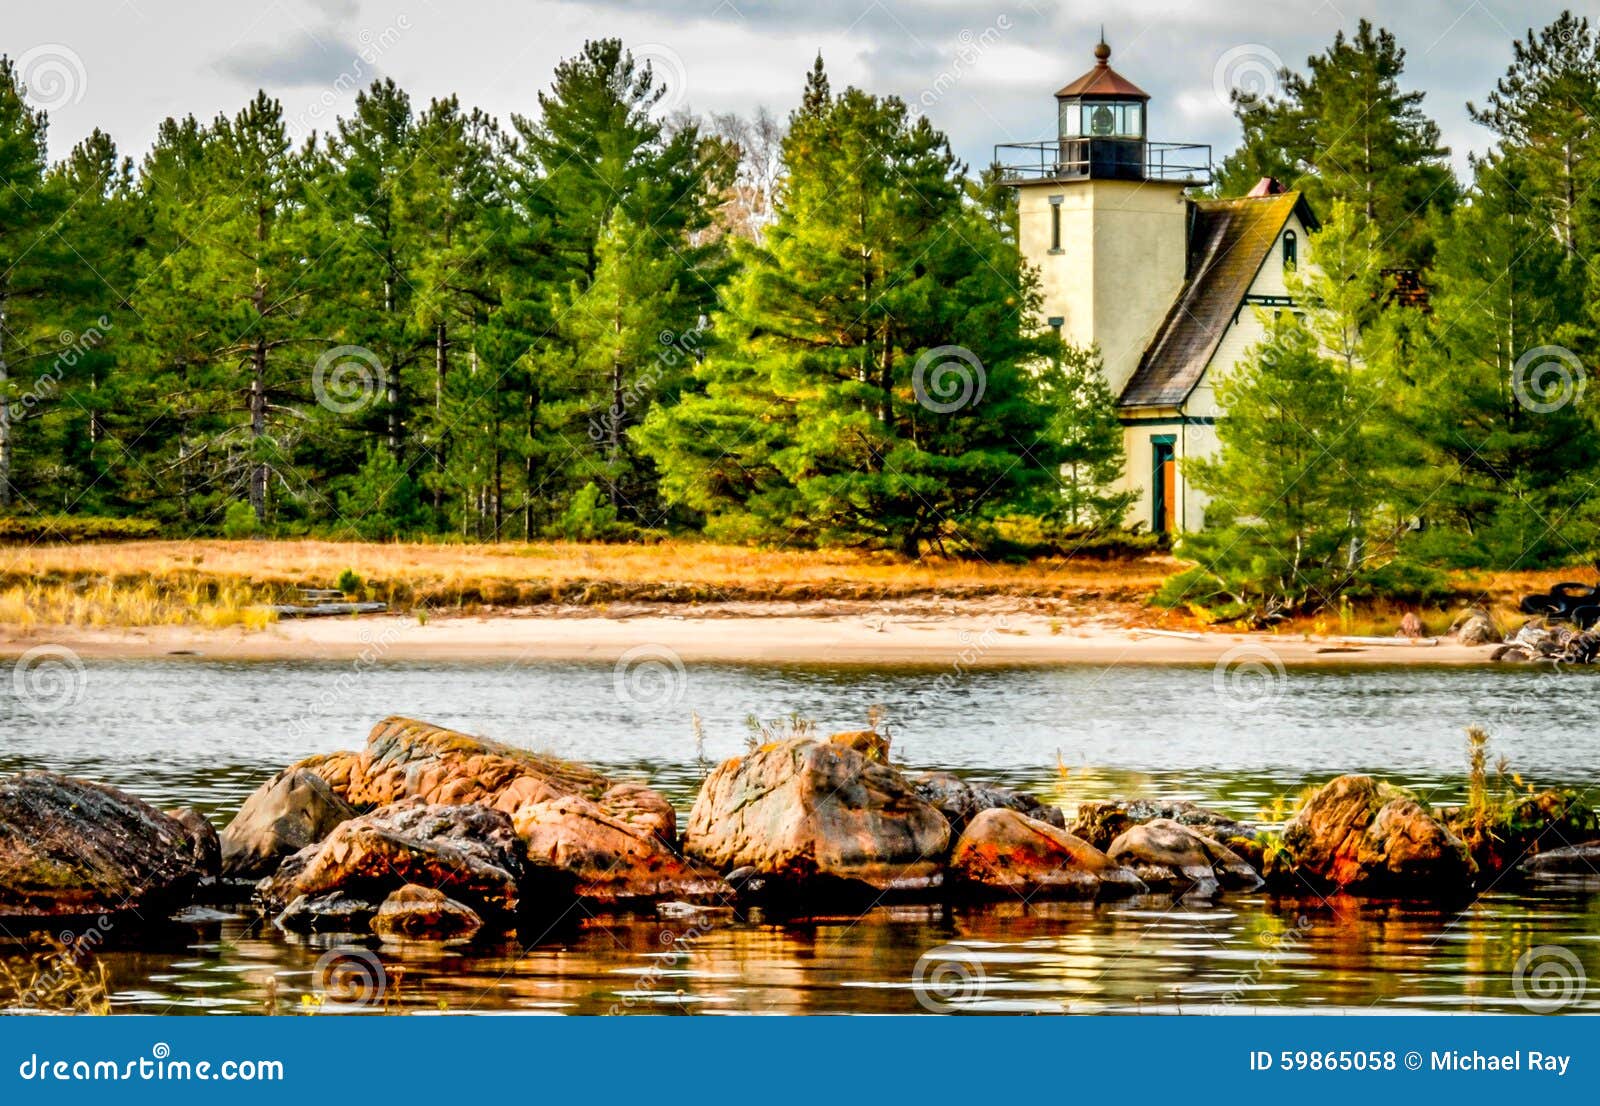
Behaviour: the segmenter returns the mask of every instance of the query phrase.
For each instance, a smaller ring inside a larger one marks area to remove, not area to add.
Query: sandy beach
[[[391,660],[452,659],[509,662],[559,660],[613,661],[653,650],[673,655],[682,661],[875,665],[912,664],[966,668],[1023,665],[1207,664],[1221,661],[1286,665],[1488,664],[1490,648],[1461,646],[1453,642],[1376,644],[1297,634],[1208,632],[1191,634],[1138,628],[1103,619],[1074,620],[994,606],[943,612],[878,610],[868,613],[797,613],[793,606],[730,605],[732,609],[703,605],[685,613],[577,614],[564,610],[418,619],[399,615],[286,620],[255,631],[177,626],[126,628],[45,627],[0,629],[0,654],[16,656],[42,643],[69,648],[82,657],[118,658],[192,656],[213,660]]]

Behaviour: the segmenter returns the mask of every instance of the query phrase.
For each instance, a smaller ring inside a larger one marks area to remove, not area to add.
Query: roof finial
[[[1111,53],[1110,47],[1105,40],[1104,27],[1102,23],[1100,34],[1100,39],[1094,50],[1094,56],[1096,57],[1098,66],[1102,67],[1106,66]]]

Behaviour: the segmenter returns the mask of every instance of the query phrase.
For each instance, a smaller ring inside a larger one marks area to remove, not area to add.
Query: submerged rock
[[[371,920],[371,929],[382,937],[424,940],[468,940],[483,927],[484,921],[476,912],[435,889],[414,884],[407,884],[387,896]]]
[[[255,878],[270,874],[288,856],[325,838],[335,827],[359,814],[314,767],[327,761],[324,757],[283,770],[249,796],[236,816],[221,833],[222,873],[241,878]]]
[[[1116,864],[1100,850],[1060,828],[1008,808],[998,807],[978,812],[952,850],[949,867],[952,878],[968,888],[990,892],[1010,892],[1025,896],[1094,898],[1102,894],[1138,894],[1148,889],[1131,869]]]
[[[1263,881],[1258,873],[1228,847],[1194,828],[1169,819],[1156,819],[1130,827],[1112,842],[1107,854],[1114,862],[1127,865],[1145,883],[1170,889],[1176,893],[1208,898],[1216,895],[1223,888],[1250,890],[1261,886]]]
[[[950,824],[953,834],[958,834],[981,812],[992,809],[1008,809],[1059,828],[1066,828],[1066,818],[1059,808],[1046,804],[1032,795],[996,785],[970,782],[950,773],[939,772],[921,775],[911,782],[916,794],[937,808]]]
[[[200,881],[209,874],[195,827],[190,827],[131,795],[109,786],[47,772],[27,771],[0,781],[0,918],[47,918],[80,915],[134,913],[149,921],[189,904]]]
[[[1166,819],[1192,828],[1238,851],[1248,850],[1258,835],[1255,827],[1189,802],[1140,798],[1128,800],[1081,803],[1067,829],[1102,850],[1108,849],[1116,838],[1134,826],[1158,819]]]
[[[1410,796],[1366,776],[1341,776],[1320,788],[1283,829],[1281,850],[1273,859],[1273,872],[1298,876],[1317,885],[1369,894],[1437,896],[1463,893],[1470,890],[1477,868],[1465,844]]]
[[[526,872],[521,847],[507,815],[479,805],[447,806],[408,802],[344,822],[322,841],[290,857],[273,876],[261,882],[257,891],[268,908],[283,909],[302,895],[313,898],[335,892],[360,900],[376,901],[407,883],[437,889],[495,917],[509,917],[519,909]]]
[[[1600,841],[1591,841],[1586,843],[1553,849],[1529,858],[1519,866],[1524,873],[1537,877],[1562,877],[1575,876],[1590,880],[1600,880]]]
[[[722,870],[750,867],[766,882],[804,883],[822,877],[866,886],[879,891],[925,889],[939,885],[943,858],[950,841],[950,827],[943,814],[916,793],[902,774],[846,746],[796,739],[770,744],[721,764],[707,777],[689,816],[684,842],[687,855]]]
[[[274,920],[274,924],[283,929],[298,933],[363,933],[368,931],[380,905],[368,898],[352,896],[340,890],[317,895],[299,895],[290,902]]]

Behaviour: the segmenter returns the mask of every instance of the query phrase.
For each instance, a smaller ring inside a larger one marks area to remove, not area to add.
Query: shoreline
[[[431,618],[424,624],[405,614],[280,621],[260,630],[174,626],[116,628],[0,626],[0,657],[15,658],[38,646],[57,646],[89,659],[130,659],[187,656],[202,660],[404,661],[445,660],[506,662],[656,660],[720,663],[954,666],[958,670],[1015,666],[1081,666],[1218,664],[1297,667],[1324,666],[1490,665],[1491,646],[1464,646],[1443,638],[1435,644],[1342,644],[1339,637],[1214,631],[1191,635],[1149,630],[1104,618],[1071,620],[1029,610],[990,608],[946,612],[900,611],[808,613],[700,607],[692,613],[574,614],[567,611]]]

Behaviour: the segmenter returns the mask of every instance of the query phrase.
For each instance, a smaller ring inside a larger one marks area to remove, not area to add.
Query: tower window
[[[1051,253],[1060,253],[1062,248],[1061,206],[1062,196],[1050,196],[1051,237],[1050,246]]]
[[[1296,268],[1297,260],[1297,234],[1292,230],[1285,230],[1283,235],[1282,250],[1282,258],[1285,271],[1292,271]]]

